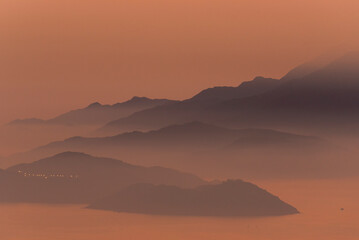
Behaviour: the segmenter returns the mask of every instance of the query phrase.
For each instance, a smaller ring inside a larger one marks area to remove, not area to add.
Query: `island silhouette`
[[[156,186],[148,184],[139,184],[133,185],[112,196],[103,199],[88,206],[87,208],[122,212],[163,215],[192,216],[217,216],[226,217],[271,216],[277,216],[295,214],[299,213],[298,210],[273,195],[253,184],[239,180],[230,180],[219,184],[202,186],[192,189],[183,189],[178,187],[161,185]]]

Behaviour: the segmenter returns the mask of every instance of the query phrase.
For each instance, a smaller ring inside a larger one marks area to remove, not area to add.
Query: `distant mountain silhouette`
[[[157,130],[146,132],[130,132],[110,137],[91,138],[77,137],[70,138],[64,141],[54,142],[25,153],[15,155],[7,159],[8,163],[30,161],[61,152],[68,151],[86,152],[92,154],[109,157],[125,159],[132,163],[148,166],[158,165],[196,173],[206,177],[219,178],[226,176],[234,177],[238,176],[247,177],[274,177],[320,175],[322,169],[326,174],[326,167],[332,168],[328,161],[324,162],[315,158],[323,152],[330,153],[336,149],[334,145],[317,137],[305,136],[265,129],[231,129],[198,122],[192,122],[184,124],[173,125]],[[332,159],[336,155],[332,154]]]
[[[54,142],[22,154],[15,155],[11,158],[14,162],[18,159],[29,161],[60,152],[67,151],[77,151],[108,156],[115,156],[130,152],[132,157],[142,153],[141,151],[152,152],[189,153],[194,152],[219,150],[233,148],[239,149],[248,148],[252,148],[258,150],[263,147],[276,148],[291,148],[301,150],[309,148],[312,149],[328,146],[327,142],[316,137],[310,136],[305,136],[265,129],[230,129],[195,121],[189,123],[173,125],[156,130],[145,132],[129,132],[109,137],[95,137],[91,138],[79,137],[74,137],[61,141]]]
[[[119,118],[128,116],[135,112],[154,107],[158,106],[173,103],[177,101],[162,99],[151,99],[144,97],[134,97],[127,101],[121,103],[117,103],[112,105],[103,105],[97,102],[91,104],[85,108],[74,110],[60,115],[54,118],[48,120],[36,119],[31,119],[15,120],[9,123],[10,125],[29,124],[45,124],[76,125],[100,125]]]
[[[203,111],[210,106],[215,105],[225,100],[236,98],[243,98],[260,94],[273,89],[280,84],[279,80],[268,78],[258,77],[249,82],[244,82],[237,87],[216,87],[207,89],[202,91],[193,97],[183,101],[146,110],[137,112],[130,116],[110,122],[100,129],[99,132],[112,134],[118,132],[129,130],[146,130],[163,127],[168,125],[188,122],[198,120],[206,121],[204,118]]]
[[[192,189],[183,189],[173,186],[156,186],[148,184],[139,184],[131,186],[110,197],[105,198],[89,206],[88,208],[124,212],[163,215],[202,216],[278,216],[298,213],[298,210],[266,191],[250,183],[238,180],[236,181],[229,181],[216,185],[207,185]]]
[[[159,128],[170,124],[181,123],[195,120],[233,127],[275,128],[284,130],[299,129],[305,131],[315,131],[329,133],[333,130],[347,132],[359,131],[357,123],[359,119],[359,53],[350,53],[324,66],[317,67],[300,66],[289,73],[280,81],[275,81],[274,87],[250,96],[234,98],[230,92],[235,91],[231,88],[222,88],[207,90],[197,95],[192,101],[188,100],[178,103],[138,112],[128,117],[108,123],[102,130],[109,132],[128,130]],[[231,99],[223,100],[227,92]],[[194,101],[203,97],[204,101]],[[214,99],[222,99],[222,101],[211,101]]]
[[[138,183],[167,184],[184,187],[191,187],[198,186],[206,182],[193,175],[176,171],[171,169],[160,167],[144,167],[133,165],[114,159],[94,157],[86,154],[73,152],[65,152],[60,154],[28,164],[19,164],[0,172],[0,201],[5,202],[32,202],[55,203],[89,203],[97,199],[113,193],[129,185]]]

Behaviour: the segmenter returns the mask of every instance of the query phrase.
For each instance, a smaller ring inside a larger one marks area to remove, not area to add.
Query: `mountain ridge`
[[[149,130],[162,127],[173,124],[179,124],[191,121],[203,121],[202,110],[229,98],[243,98],[263,93],[264,92],[269,91],[279,85],[281,81],[270,78],[257,77],[250,81],[244,82],[237,87],[217,87],[205,89],[191,98],[172,104],[164,106],[160,106],[150,109],[137,112],[127,117],[109,122],[98,130],[99,133],[112,134],[118,132],[132,130]]]
[[[327,129],[334,129],[339,132],[347,133],[351,132],[350,127],[359,120],[359,54],[354,52],[343,56],[323,66],[304,73],[299,73],[300,77],[291,76],[276,82],[276,86],[258,94],[221,100],[208,101],[203,104],[199,101],[185,101],[164,107],[160,107],[138,112],[130,116],[109,123],[100,129],[106,133],[113,133],[132,130],[148,130],[172,124],[193,121],[206,121],[213,124],[239,128],[278,128],[284,130],[296,130],[311,132],[322,134],[330,134]],[[220,88],[207,91],[226,91],[233,88]],[[196,96],[200,98],[205,91]],[[209,99],[215,99],[214,95]]]

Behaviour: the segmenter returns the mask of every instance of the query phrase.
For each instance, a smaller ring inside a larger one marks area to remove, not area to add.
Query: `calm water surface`
[[[7,240],[102,240],[122,239],[131,240],[144,239],[167,240],[176,239],[197,240],[201,239],[208,240],[229,239],[260,240],[301,240],[305,239],[314,240],[359,240],[359,179],[346,179],[344,180],[285,181],[255,181],[258,185],[277,195],[300,210],[302,214],[282,217],[254,218],[211,218],[189,217],[171,217],[116,213],[84,209],[82,205],[42,205],[20,204],[0,204],[0,240]],[[339,210],[344,207],[344,211]]]

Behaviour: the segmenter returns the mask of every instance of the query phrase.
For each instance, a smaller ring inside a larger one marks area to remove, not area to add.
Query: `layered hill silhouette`
[[[178,187],[161,185],[157,186],[149,184],[136,184],[124,189],[116,194],[98,201],[90,205],[89,208],[122,212],[163,215],[198,216],[275,216],[294,214],[298,213],[298,210],[266,191],[253,184],[239,180],[234,181],[232,180],[215,185],[206,185],[191,189],[183,189]]]
[[[144,97],[134,97],[127,101],[110,105],[103,105],[97,102],[93,103],[88,106],[84,108],[70,111],[48,120],[36,119],[37,118],[23,119],[24,120],[18,119],[13,121],[8,124],[10,125],[18,125],[23,124],[27,125],[48,124],[71,125],[100,125],[116,119],[128,116],[138,111],[162,105],[164,105],[176,102],[176,101],[165,99],[152,99]]]
[[[201,185],[206,182],[193,175],[162,167],[143,167],[129,164],[115,159],[94,157],[86,154],[74,152],[65,152],[51,157],[39,160],[32,163],[15,165],[5,170],[0,170],[0,202],[28,202],[51,203],[89,203],[95,200],[114,193],[127,186],[138,183],[167,184],[184,187],[193,187]]]
[[[202,151],[206,150],[247,149],[253,148],[257,151],[262,147],[269,148],[273,147],[278,148],[290,148],[301,150],[304,148],[319,148],[328,146],[327,142],[317,137],[300,135],[266,129],[231,129],[195,121],[190,123],[172,125],[156,130],[145,132],[136,131],[124,133],[109,137],[75,137],[69,138],[63,141],[56,141],[22,154],[14,155],[12,159],[20,159],[33,161],[33,158],[37,158],[64,151],[80,151],[99,154],[120,154],[127,151],[144,151],[148,150],[168,152],[185,151]]]
[[[168,125],[188,122],[198,120],[206,121],[202,112],[209,107],[217,104],[223,101],[235,98],[244,98],[264,93],[277,87],[280,83],[280,81],[275,79],[269,78],[257,77],[251,81],[243,82],[237,87],[217,87],[206,89],[189,99],[171,104],[156,107],[152,109],[141,111],[125,118],[116,120],[108,123],[97,132],[101,133],[108,134],[129,130],[146,130],[163,127]]]
[[[278,128],[283,130],[290,129],[298,129],[310,131],[323,131],[327,133],[334,129],[338,131],[343,130],[351,131],[356,125],[358,119],[359,93],[359,53],[350,53],[324,66],[319,67],[300,66],[290,72],[279,81],[261,79],[261,83],[268,83],[273,87],[265,88],[258,86],[253,87],[260,91],[242,96],[239,89],[244,87],[243,83],[236,91],[232,88],[217,88],[205,90],[191,100],[186,100],[179,103],[138,112],[128,117],[111,122],[102,128],[103,131],[113,133],[117,131],[158,128],[171,124],[196,120],[228,126],[243,127]],[[222,97],[228,94],[228,99]],[[254,84],[256,80],[249,82]]]
[[[17,152],[22,152],[47,143],[68,138],[72,136],[93,136],[94,130],[112,120],[127,116],[137,111],[157,106],[169,104],[176,102],[165,99],[152,99],[141,97],[135,97],[125,102],[109,105],[102,105],[99,103],[94,103],[82,109],[73,110],[51,119],[45,120],[35,118],[19,120],[15,120],[8,124],[0,126],[0,153],[7,155],[13,154]]]
[[[342,153],[338,151],[332,155],[334,147],[326,142],[317,138],[304,136],[309,132],[316,135],[324,132],[330,134],[346,131],[352,133],[358,132],[359,80],[359,54],[351,53],[324,66],[316,67],[303,65],[291,71],[281,80],[258,78],[234,88],[229,87],[206,89],[192,98],[179,102],[172,102],[137,112],[127,117],[108,123],[102,130],[112,137],[75,137],[43,146],[28,152],[5,159],[8,163],[27,162],[65,151],[79,151],[109,157],[121,158],[136,164],[151,165],[156,164],[188,171],[194,169],[206,174],[211,170],[224,173],[228,170],[233,171],[233,177],[243,174],[246,178],[250,173],[256,176],[303,175],[320,175],[324,172],[346,172],[338,162]],[[87,108],[103,108],[102,104],[93,104]],[[298,132],[304,135],[286,134],[289,132]],[[137,129],[144,129],[149,132],[132,131]],[[131,131],[121,134],[117,133],[128,129]],[[353,166],[344,162],[348,169]]]
[[[101,137],[93,138],[75,137],[62,141],[54,142],[25,153],[15,155],[7,159],[8,163],[30,161],[54,154],[66,151],[86,152],[92,154],[109,157],[124,159],[132,163],[148,166],[158,165],[196,173],[206,177],[219,178],[227,176],[234,177],[238,176],[247,177],[270,177],[319,175],[322,166],[325,173],[327,167],[332,167],[328,157],[328,163],[316,158],[324,152],[331,154],[334,159],[333,151],[336,147],[332,144],[319,138],[311,136],[306,136],[265,129],[231,129],[198,122],[191,122],[184,124],[172,125],[158,130],[143,132],[129,132],[110,137]]]

